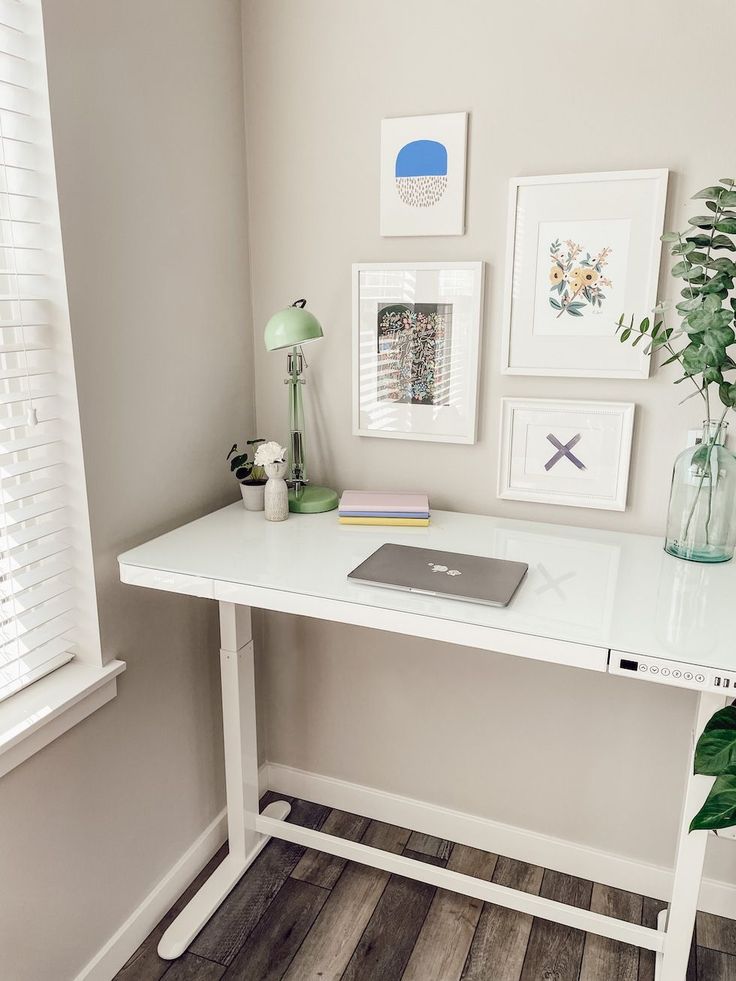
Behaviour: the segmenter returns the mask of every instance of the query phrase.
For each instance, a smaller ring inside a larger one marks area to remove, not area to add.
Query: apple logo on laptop
[[[445,565],[429,562],[428,566],[432,568],[432,571],[436,573],[441,572],[453,577],[455,576],[462,575],[462,571],[455,569],[450,569]]]

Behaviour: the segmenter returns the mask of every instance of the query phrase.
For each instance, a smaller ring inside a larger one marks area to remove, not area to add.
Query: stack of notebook
[[[424,494],[392,493],[347,490],[342,495],[339,505],[339,520],[341,524],[365,525],[428,526],[430,517],[428,496]]]

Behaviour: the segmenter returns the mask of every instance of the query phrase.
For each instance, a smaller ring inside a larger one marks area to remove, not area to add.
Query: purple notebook
[[[430,517],[430,511],[418,512],[397,512],[393,511],[389,512],[385,511],[361,511],[345,510],[341,507],[338,514],[342,517],[380,517],[403,518],[411,518],[426,519]]]
[[[428,516],[429,510],[429,503],[427,494],[403,493],[397,493],[345,490],[342,495],[339,505],[340,514],[350,512],[356,515],[365,513],[369,516],[424,517]]]

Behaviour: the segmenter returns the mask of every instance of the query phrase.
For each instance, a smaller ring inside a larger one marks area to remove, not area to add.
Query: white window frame
[[[75,642],[73,659],[0,702],[0,777],[114,697],[117,691],[116,677],[125,669],[125,663],[114,658],[106,662],[101,651],[87,499],[77,401],[77,396],[54,163],[44,45],[41,0],[0,0],[0,36],[5,30],[8,49],[23,36],[23,53],[32,83],[34,146],[40,150],[36,179],[43,208],[42,230],[44,263],[43,296],[49,303],[54,365],[60,403],[64,406],[60,430],[74,575]],[[0,158],[4,167],[5,153]]]

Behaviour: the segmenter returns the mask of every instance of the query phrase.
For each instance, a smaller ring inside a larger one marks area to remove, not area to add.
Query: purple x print
[[[547,438],[552,444],[556,448],[557,452],[545,463],[545,470],[549,471],[553,467],[562,459],[566,457],[580,470],[586,470],[585,464],[571,452],[572,448],[582,439],[580,432],[569,440],[566,444],[562,444],[553,434],[548,434]]]

